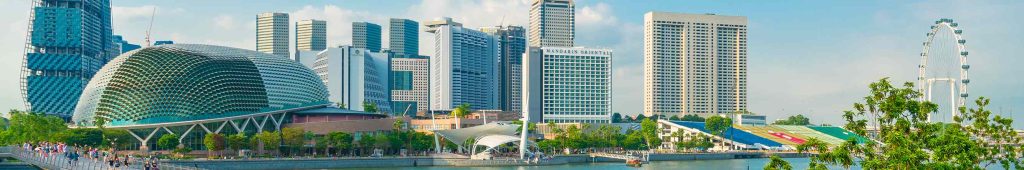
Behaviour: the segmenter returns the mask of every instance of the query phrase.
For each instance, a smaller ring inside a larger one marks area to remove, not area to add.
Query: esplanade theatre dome
[[[101,118],[107,121],[106,126],[130,126],[212,119],[278,111],[327,104],[328,91],[318,76],[310,69],[288,58],[244,49],[209,45],[185,44],[171,44],[144,48],[125,53],[115,58],[103,67],[90,81],[83,92],[72,118],[73,123],[80,126],[93,126],[96,119]]]

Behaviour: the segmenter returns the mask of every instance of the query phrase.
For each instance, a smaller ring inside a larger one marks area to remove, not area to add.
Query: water
[[[763,169],[765,165],[770,161],[766,157],[759,159],[738,159],[716,160],[673,161],[653,161],[648,164],[644,164],[643,167],[629,167],[623,162],[591,163],[570,164],[546,166],[519,166],[497,167],[445,167],[441,166],[421,167],[401,167],[379,168],[361,168],[359,169],[380,170],[475,170],[549,170],[553,169],[562,170],[638,170],[636,169],[651,170],[682,169],[701,169],[724,170],[743,170],[747,169],[756,170]],[[809,158],[785,158],[793,167],[793,169],[807,169]],[[831,167],[831,169],[843,169],[840,167]],[[858,167],[854,167],[850,169],[861,169]]]

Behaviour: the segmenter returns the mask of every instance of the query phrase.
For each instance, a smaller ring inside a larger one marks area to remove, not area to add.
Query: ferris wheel
[[[936,86],[944,86],[948,87],[948,102],[950,119],[958,114],[958,108],[964,106],[968,95],[968,85],[971,81],[968,77],[968,71],[970,67],[967,62],[967,58],[968,54],[966,46],[966,42],[961,35],[962,31],[953,20],[944,18],[937,21],[931,26],[931,30],[927,34],[927,39],[923,44],[923,50],[921,54],[921,62],[919,66],[919,73],[918,77],[919,85],[919,91],[924,94],[921,98],[922,101],[931,101],[937,97],[934,92],[944,95],[947,92],[935,91],[944,89],[935,89]],[[933,101],[941,106],[946,105],[945,101]],[[938,108],[939,112],[936,114],[943,114],[946,110],[942,108]],[[932,113],[928,115],[928,122],[933,121]]]

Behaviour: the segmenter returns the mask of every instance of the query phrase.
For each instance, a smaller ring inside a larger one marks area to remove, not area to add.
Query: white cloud
[[[233,17],[229,15],[221,15],[212,19],[214,24],[215,25],[220,28],[226,30],[233,30],[237,27],[239,26],[234,17]]]

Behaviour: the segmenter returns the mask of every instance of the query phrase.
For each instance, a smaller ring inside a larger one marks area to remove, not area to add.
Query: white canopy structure
[[[508,143],[512,143],[517,146],[520,145],[520,138],[516,136],[508,135],[490,135],[486,136],[475,138],[476,143],[472,145],[471,153],[475,155],[479,154],[483,154],[479,156],[474,156],[474,158],[485,157],[490,157],[490,152],[495,148],[504,144]],[[484,146],[487,148],[478,152],[476,150],[477,146]],[[537,147],[535,143],[528,141],[528,147]]]
[[[517,134],[519,125],[512,124],[506,123],[495,122],[482,125],[467,128],[446,130],[439,130],[434,132],[445,139],[450,141],[461,147],[466,145],[464,143],[469,139],[476,139],[479,137],[498,135],[511,136]]]

